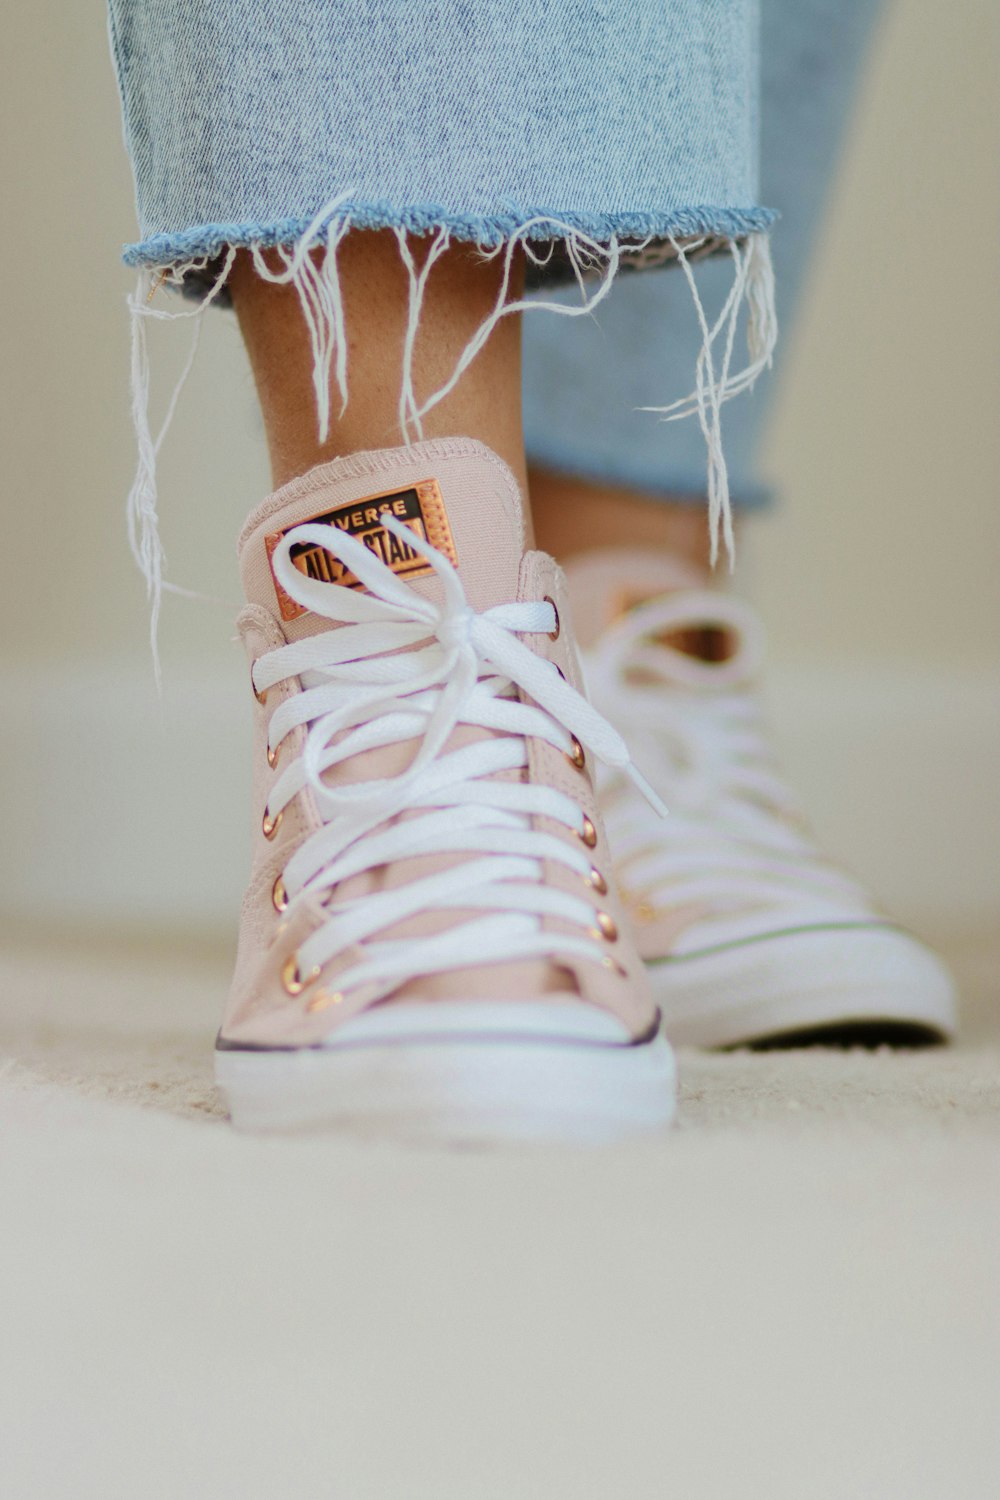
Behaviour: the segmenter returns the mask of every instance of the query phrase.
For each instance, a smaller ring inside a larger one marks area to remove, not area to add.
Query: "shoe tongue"
[[[600,552],[581,554],[566,566],[572,613],[581,647],[585,650],[596,645],[606,630],[625,615],[634,611],[640,619],[645,605],[653,606],[644,638],[647,646],[668,648],[667,654],[684,679],[707,685],[721,685],[722,675],[730,682],[746,670],[744,624],[735,614],[731,598],[716,588],[693,566],[668,555],[623,548],[610,548]],[[668,606],[669,624],[655,606],[659,601]]]
[[[461,577],[470,606],[478,612],[516,599],[525,539],[523,503],[517,483],[508,467],[488,447],[468,439],[441,439],[400,448],[361,453],[320,465],[273,494],[251,514],[238,541],[240,568],[246,599],[278,616],[289,642],[331,628],[331,619],[304,610],[276,584],[269,558],[285,531],[305,522],[342,528],[359,539],[416,591],[433,599],[441,596],[441,583],[422,555],[404,546],[378,520],[385,510],[419,533],[454,564]],[[292,559],[307,576],[360,589],[361,585],[330,552],[305,545]]]
[[[564,565],[568,583],[571,608],[578,641],[583,650],[592,647],[612,624],[629,611],[664,595],[692,589],[704,595],[707,585],[704,576],[694,567],[666,554],[622,547],[578,554]]]

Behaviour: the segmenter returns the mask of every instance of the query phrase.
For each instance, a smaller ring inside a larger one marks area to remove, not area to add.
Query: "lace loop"
[[[386,612],[380,623],[402,627],[385,638],[398,646],[413,645],[431,635],[446,651],[443,662],[432,653],[428,671],[409,681],[415,665],[408,656],[381,657],[378,678],[391,688],[405,686],[406,696],[445,683],[426,725],[419,748],[405,771],[388,782],[372,782],[333,793],[323,779],[323,752],[334,734],[399,704],[399,692],[381,692],[379,684],[319,719],[310,732],[303,757],[307,780],[323,803],[356,806],[363,800],[391,800],[399,812],[415,777],[435,758],[456,727],[460,707],[475,685],[480,661],[524,691],[601,761],[629,774],[651,806],[662,816],[667,811],[657,793],[633,766],[623,737],[562,677],[553,664],[535,654],[518,639],[518,634],[549,633],[557,616],[552,602],[504,604],[478,614],[468,606],[460,578],[448,558],[386,511],[379,523],[430,563],[443,586],[443,606],[414,592],[354,537],[330,527],[304,525],[285,534],[271,559],[277,578],[287,593],[306,608],[326,616],[332,588],[349,596],[346,602],[337,601],[335,619],[359,623],[379,621],[379,605]],[[323,548],[343,562],[372,593],[367,597],[303,575],[291,561],[291,549],[304,541]],[[298,662],[293,648],[286,648],[285,666]],[[266,676],[258,671],[257,684],[266,687]],[[375,638],[368,635],[362,644],[367,647]],[[410,620],[399,618],[409,608]]]

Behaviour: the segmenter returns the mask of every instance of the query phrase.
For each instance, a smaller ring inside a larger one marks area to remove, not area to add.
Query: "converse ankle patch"
[[[406,489],[375,494],[308,518],[307,524],[330,526],[354,536],[396,575],[407,579],[431,574],[432,568],[425,558],[381,524],[380,517],[387,512],[456,565],[458,560],[447,513],[437,480],[428,478]],[[306,576],[324,582],[363,590],[364,586],[353,572],[327,549],[311,544],[302,544],[291,548],[290,558],[295,567]],[[265,543],[281,617],[287,622],[305,613],[304,607],[291,598],[276,577],[273,565],[274,552],[289,528],[267,535]]]

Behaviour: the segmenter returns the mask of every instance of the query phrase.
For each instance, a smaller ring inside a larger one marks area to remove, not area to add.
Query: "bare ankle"
[[[710,576],[708,523],[703,498],[685,495],[657,500],[629,488],[584,479],[533,466],[528,473],[537,545],[563,562],[583,552],[623,546],[656,549],[676,557]]]
[[[331,386],[325,436],[320,437],[314,373],[314,354],[297,287],[284,279],[277,284],[262,277],[245,251],[238,256],[229,283],[258,391],[276,487],[331,458],[365,449],[394,446],[418,435],[400,430],[403,354],[411,313],[411,279],[394,232],[354,230],[338,245],[335,275],[342,304],[346,351],[345,383],[350,397],[345,407],[335,381]],[[526,483],[520,404],[520,319],[517,315],[502,318],[455,388],[422,418],[424,438],[459,435],[481,440],[510,464],[523,488]],[[444,387],[470,339],[494,310],[501,287],[502,267],[461,246],[446,250],[426,279],[409,370],[418,397],[425,398]],[[416,272],[423,266],[429,250],[427,240],[411,239],[407,245]],[[523,267],[517,262],[507,297],[514,300],[520,295]]]

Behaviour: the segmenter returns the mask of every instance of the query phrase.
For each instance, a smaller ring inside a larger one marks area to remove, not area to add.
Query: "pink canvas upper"
[[[268,557],[267,539],[291,526],[382,493],[435,479],[444,502],[458,569],[471,609],[480,612],[503,602],[551,599],[560,615],[559,637],[523,637],[530,648],[555,663],[574,687],[581,686],[563,575],[550,557],[524,549],[523,503],[512,473],[490,450],[470,440],[451,439],[351,456],[319,467],[270,496],[250,516],[239,539],[240,564],[247,605],[238,622],[250,663],[286,642],[335,628],[331,620],[309,612],[283,620]],[[311,989],[292,998],[281,984],[281,969],[289,954],[326,915],[317,898],[301,899],[283,916],[272,903],[272,888],[292,853],[322,822],[312,795],[305,789],[289,804],[273,839],[264,838],[260,823],[275,776],[301,750],[306,731],[294,730],[280,746],[275,767],[267,763],[267,724],[278,703],[300,689],[296,679],[269,688],[265,704],[255,705],[252,870],[243,908],[237,965],[222,1032],[228,1040],[253,1045],[299,1046],[318,1043],[374,1002],[364,988],[346,989],[336,1005],[314,1012],[307,1009]],[[604,960],[526,960],[477,966],[413,979],[380,1003],[489,999],[553,1001],[596,1006],[616,1017],[629,1036],[645,1035],[656,1020],[642,965],[628,937],[611,876],[611,861],[596,805],[589,760],[583,771],[546,741],[530,739],[528,778],[566,792],[594,823],[598,841],[588,857],[611,887],[593,900],[619,926],[618,940],[604,944]],[[407,859],[353,876],[333,892],[333,902],[393,886],[465,856],[445,855]],[[359,780],[398,774],[412,752],[409,746],[396,744],[354,757],[327,775]],[[411,917],[380,936],[397,939],[437,930],[436,924],[460,921],[463,914],[435,912]],[[318,982],[328,991],[360,955],[352,951],[331,959]],[[545,861],[545,881],[572,885],[579,896],[580,878],[560,864]],[[435,575],[406,578],[407,586],[429,598],[441,587]],[[448,747],[493,731],[460,725]],[[571,839],[576,835],[551,820],[539,820],[552,833]],[[544,917],[558,931],[561,918]]]

